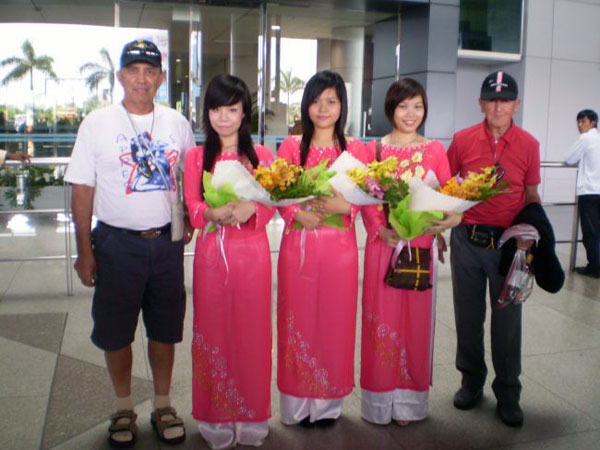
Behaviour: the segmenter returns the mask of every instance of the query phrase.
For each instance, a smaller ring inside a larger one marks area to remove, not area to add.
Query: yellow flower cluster
[[[269,166],[259,166],[256,168],[255,177],[258,182],[266,189],[270,191],[274,189],[278,189],[281,191],[285,191],[288,187],[296,182],[303,171],[302,167],[290,163],[284,159],[280,158],[276,158]]]
[[[451,178],[440,190],[441,193],[451,196],[474,201],[484,200],[499,191],[495,188],[497,177],[493,166],[483,168],[479,173],[470,172],[465,180],[461,183],[455,178]]]
[[[348,170],[347,174],[356,185],[361,186],[365,186],[366,184],[365,178],[368,178],[380,181],[386,178],[394,178],[396,172],[399,164],[397,157],[393,156],[381,161],[373,161],[368,164],[366,169],[358,168]]]

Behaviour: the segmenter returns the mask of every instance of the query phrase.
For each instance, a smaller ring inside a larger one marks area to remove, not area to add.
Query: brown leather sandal
[[[175,408],[168,406],[170,407],[157,408],[151,415],[151,423],[160,440],[168,444],[177,444],[184,441],[186,436],[184,424],[182,419],[178,417]],[[169,436],[176,429],[180,429],[183,434],[179,434],[175,436]]]
[[[109,427],[109,435],[108,439],[110,444],[115,447],[124,448],[130,447],[134,444],[136,439],[137,427],[135,423],[137,416],[133,410],[120,410],[110,416],[111,423]]]

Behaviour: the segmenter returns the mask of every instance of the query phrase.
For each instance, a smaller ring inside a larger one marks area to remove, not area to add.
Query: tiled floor
[[[458,411],[452,407],[452,396],[459,384],[459,373],[454,369],[455,335],[449,269],[446,264],[440,271],[437,308],[434,384],[431,392],[429,418],[401,429],[398,425],[374,426],[360,419],[359,388],[345,401],[342,419],[330,429],[306,429],[284,426],[278,421],[278,394],[273,382],[271,434],[262,448],[269,449],[561,449],[598,449],[600,439],[600,281],[569,274],[565,287],[559,294],[551,295],[537,288],[524,307],[522,406],[525,412],[525,426],[520,429],[508,429],[494,416],[495,402],[488,384],[482,405],[472,411]],[[58,261],[2,262],[0,268],[0,449],[13,450],[25,449],[90,450],[109,448],[106,439],[107,416],[111,411],[112,395],[102,353],[89,342],[91,291],[75,282],[74,296],[66,296],[64,262]],[[188,439],[176,449],[206,449],[191,417],[191,257],[186,260],[186,283],[190,294],[184,342],[178,346],[172,393],[173,402],[185,419]],[[143,331],[140,325],[134,348],[134,397],[140,429],[136,449],[161,449],[149,423],[152,389]],[[20,254],[20,238],[0,239],[0,249]],[[280,227],[274,224],[271,230],[272,248],[277,250]],[[566,267],[568,246],[560,245],[561,260]],[[37,239],[52,239],[54,227],[51,233],[39,231]],[[56,234],[54,247],[59,249],[63,243]],[[279,255],[273,250],[274,269]],[[364,233],[361,229],[358,242],[364,242]]]

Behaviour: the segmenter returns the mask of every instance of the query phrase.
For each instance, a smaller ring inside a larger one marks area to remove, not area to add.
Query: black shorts
[[[185,311],[185,295],[183,265],[183,241],[171,242],[170,232],[151,239],[126,233],[100,223],[93,231],[93,245],[97,268],[97,278],[92,307],[92,314],[94,325],[91,337],[93,343],[104,351],[116,351],[133,343],[139,315],[141,309],[148,339],[163,343],[176,343],[182,340]]]

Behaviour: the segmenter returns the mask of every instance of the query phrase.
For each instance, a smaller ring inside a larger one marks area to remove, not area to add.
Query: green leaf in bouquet
[[[329,159],[323,159],[323,160],[319,162],[319,164],[310,169],[304,170],[303,174],[310,178],[312,180],[316,180],[317,178],[322,172],[327,170],[327,166]]]
[[[205,171],[203,175],[204,198],[205,200],[211,208],[215,208],[223,206],[231,202],[238,202],[239,198],[235,193],[232,186],[228,183],[226,183],[218,189],[215,189],[212,183],[212,174]]]
[[[330,172],[326,170],[320,172],[314,182],[315,186],[315,191],[314,195],[319,196],[328,196],[332,195],[332,189],[329,180],[335,176],[336,172]]]
[[[501,181],[496,183],[493,187],[489,187],[485,185],[480,187],[479,192],[479,196],[478,201],[484,201],[500,193],[502,193],[508,190],[509,184],[505,182]]]
[[[323,226],[345,230],[349,228],[344,225],[342,216],[338,214],[329,214],[325,216]],[[300,230],[304,228],[300,222],[295,221],[292,228],[295,230]]]
[[[432,225],[431,220],[442,220],[444,216],[443,212],[439,211],[413,211],[408,208],[408,202],[411,194],[407,194],[395,207],[390,208],[389,221],[393,228],[397,232],[401,239],[409,241],[425,234],[425,228]]]
[[[344,224],[342,216],[339,214],[329,214],[325,216],[325,217],[323,225],[331,228],[335,228],[345,230],[349,228],[344,225]]]

